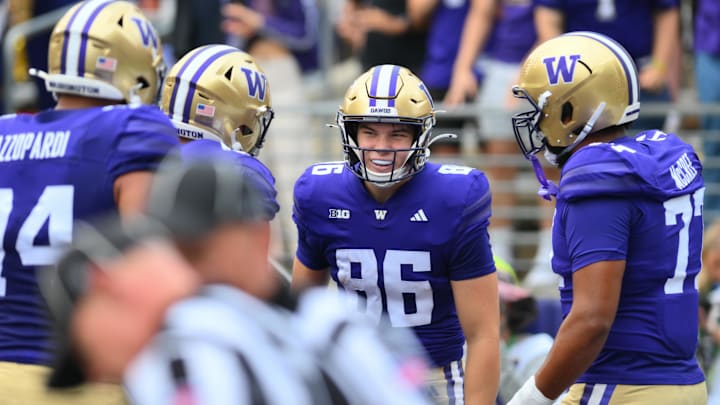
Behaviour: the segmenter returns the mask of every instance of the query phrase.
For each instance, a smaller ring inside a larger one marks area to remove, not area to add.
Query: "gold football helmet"
[[[267,130],[274,116],[267,80],[262,70],[252,56],[233,47],[224,45],[208,45],[194,49],[181,58],[170,70],[162,92],[161,108],[171,118],[178,130],[178,136],[190,139],[214,139],[235,150],[240,150],[256,156],[263,145]]]
[[[637,119],[640,110],[638,76],[633,60],[622,46],[606,36],[592,32],[571,32],[544,42],[532,51],[523,64],[520,71],[520,81],[512,90],[515,97],[527,100],[531,104],[532,110],[514,115],[512,122],[517,142],[527,158],[545,149],[548,160],[553,164],[565,157],[589,134],[609,127],[623,125]]]
[[[165,69],[160,38],[151,23],[134,4],[124,1],[102,0],[86,0],[74,6],[61,18],[52,31],[48,53],[48,73],[32,69],[30,73],[42,77],[48,91],[55,93],[67,93],[89,97],[148,104],[156,103]]]
[[[343,143],[346,164],[351,171],[361,178],[379,185],[391,185],[422,170],[429,156],[429,146],[431,142],[431,131],[435,123],[435,112],[432,98],[423,82],[407,68],[395,65],[380,65],[373,67],[356,79],[347,91],[337,115],[337,124],[340,129]],[[398,152],[410,151],[403,165],[389,173],[374,173],[365,166],[365,154],[369,149],[359,147],[357,143],[357,129],[360,122],[370,122],[408,124],[416,126],[417,130],[412,146],[408,149],[394,151],[393,165]]]

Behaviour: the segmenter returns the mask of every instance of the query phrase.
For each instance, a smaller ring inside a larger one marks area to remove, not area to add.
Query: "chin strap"
[[[238,151],[244,151],[242,145],[237,139],[237,134],[239,130],[237,127],[231,134],[231,149],[237,152]]]
[[[536,177],[541,185],[541,186],[537,193],[539,196],[549,201],[552,201],[552,197],[556,196],[559,190],[558,186],[553,182],[547,179],[541,164],[535,155],[528,157],[533,167]]]
[[[138,94],[138,91],[143,88],[143,84],[141,83],[137,83],[131,87],[129,91],[129,97],[128,103],[129,105],[134,107],[142,105],[142,100]]]

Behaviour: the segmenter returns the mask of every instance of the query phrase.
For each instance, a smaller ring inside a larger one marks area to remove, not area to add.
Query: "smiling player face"
[[[415,132],[413,126],[404,124],[384,123],[364,123],[359,125],[357,135],[357,142],[359,147],[366,150],[364,154],[365,158],[364,164],[369,171],[377,173],[389,173],[402,167],[409,155]]]

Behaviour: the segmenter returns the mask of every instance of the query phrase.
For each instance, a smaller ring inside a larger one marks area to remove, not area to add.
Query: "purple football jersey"
[[[590,383],[645,385],[682,385],[699,383],[705,379],[695,357],[698,326],[698,292],[695,286],[695,279],[701,267],[703,183],[701,163],[692,148],[674,135],[656,131],[644,131],[633,137],[623,137],[610,143],[596,143],[585,146],[570,157],[562,172],[553,229],[553,248],[552,267],[562,278],[560,290],[564,316],[570,311],[573,298],[572,276],[574,272],[599,261],[626,261],[618,310],[605,346],[591,367],[578,381]]]
[[[46,364],[50,361],[49,342],[50,328],[36,281],[36,266],[51,265],[72,239],[73,221],[116,212],[113,188],[116,179],[127,172],[153,170],[168,151],[178,144],[175,129],[165,115],[155,107],[112,106],[77,110],[49,110],[33,115],[11,115],[0,119],[0,236],[2,247],[0,254],[0,361],[36,364]]]
[[[394,327],[412,327],[435,366],[443,366],[462,357],[464,336],[458,320],[450,282],[478,277],[495,271],[487,230],[490,214],[491,197],[486,177],[479,171],[467,167],[427,163],[424,169],[407,182],[386,203],[377,203],[365,189],[362,181],[347,169],[343,162],[314,164],[296,181],[293,217],[299,232],[297,258],[310,269],[328,270],[338,287],[347,291],[356,308],[377,319],[387,318]]]
[[[695,29],[694,44],[696,50],[703,51],[715,55],[720,55],[720,1],[716,0],[698,0],[695,15]]]
[[[502,0],[493,28],[492,38],[489,42],[485,54],[487,57],[504,62],[511,63],[520,63],[534,44],[536,40],[536,32],[533,14],[532,0]]]
[[[653,35],[653,15],[656,11],[670,8],[679,7],[679,0],[534,0],[535,4],[560,10],[564,14],[565,32],[576,31],[591,31],[607,35],[622,44],[639,65],[637,60],[650,56],[652,52]]]
[[[180,149],[181,158],[185,161],[191,161],[209,159],[226,159],[244,169],[242,173],[249,175],[249,179],[257,185],[263,196],[265,210],[270,220],[274,218],[275,214],[279,211],[279,205],[276,198],[277,194],[275,186],[275,179],[269,169],[258,159],[244,152],[238,152],[228,149],[215,140],[203,139],[190,142],[182,145]]]
[[[450,84],[454,63],[458,52],[463,28],[469,8],[469,2],[465,0],[441,0],[433,12],[427,36],[427,42],[426,57],[420,75],[422,80],[430,90],[447,90]],[[481,76],[476,72],[477,78]]]

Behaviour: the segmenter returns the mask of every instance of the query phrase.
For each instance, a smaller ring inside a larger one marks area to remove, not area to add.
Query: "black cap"
[[[198,161],[190,163],[180,161],[176,159],[168,159],[161,167],[152,184],[146,211],[148,216],[163,224],[176,239],[192,240],[202,236],[220,224],[230,222],[249,222],[269,220],[264,201],[263,191],[258,183],[252,180],[253,176],[249,171],[229,161],[221,159],[213,162]]]
[[[141,241],[150,238],[171,238],[187,241],[201,238],[219,225],[229,222],[252,222],[268,220],[262,191],[248,176],[238,175],[239,167],[226,161],[199,162],[185,163],[173,158],[163,162],[153,180],[145,216],[124,222],[115,216],[91,223],[79,222],[74,223],[74,235],[72,247],[66,251],[55,266],[39,269],[38,282],[54,323],[56,338],[56,356],[47,385],[54,388],[64,388],[76,386],[85,382],[83,363],[69,335],[69,326],[75,304],[86,290],[88,273],[92,264],[112,259]]]

